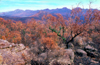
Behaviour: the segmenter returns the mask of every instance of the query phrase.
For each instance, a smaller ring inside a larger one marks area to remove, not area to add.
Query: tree
[[[87,32],[87,27],[84,26],[89,26],[87,24],[89,23],[85,22],[87,23],[83,23],[83,22],[80,18],[80,17],[82,14],[82,10],[79,8],[75,8],[77,9],[73,9],[71,13],[71,18],[70,16],[68,20],[64,19],[64,17],[62,15],[58,14],[57,13],[57,17],[53,17],[55,16],[48,14],[50,15],[45,16],[45,20],[46,18],[48,23],[49,21],[48,26],[49,24],[49,29],[53,32],[55,32],[59,37],[63,39],[63,43],[65,43],[67,48],[68,48],[68,46],[69,42],[73,42],[74,38],[79,35],[85,32],[86,30]],[[69,35],[65,36],[65,34],[66,33]]]

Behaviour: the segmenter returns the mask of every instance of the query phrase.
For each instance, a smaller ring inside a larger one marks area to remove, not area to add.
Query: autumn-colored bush
[[[48,49],[52,48],[50,49],[55,48],[57,47],[57,43],[51,38],[47,37],[48,38],[42,38],[41,41],[42,39],[42,44],[45,45],[46,48]]]
[[[23,23],[20,21],[5,20],[2,18],[0,18],[0,39],[4,39],[9,41],[11,42],[18,43],[22,43],[26,45],[28,45],[34,43],[36,41],[42,42],[39,44],[44,44],[47,48],[51,48],[59,46],[59,43],[65,43],[66,45],[71,42],[73,42],[73,39],[78,36],[84,36],[88,38],[90,38],[94,41],[97,41],[97,43],[100,43],[99,38],[100,40],[100,11],[98,10],[92,10],[90,9],[85,12],[87,13],[83,13],[82,9],[78,8],[75,9],[72,9],[72,11],[69,18],[65,19],[61,14],[56,14],[56,16],[54,16],[50,14],[49,14],[43,16],[41,22],[39,19],[38,21],[34,19],[33,19],[26,23]],[[81,17],[84,16],[84,17],[82,20]]]
[[[21,35],[19,31],[11,31],[9,35],[8,33],[8,37],[7,40],[11,42],[17,43],[21,43]]]

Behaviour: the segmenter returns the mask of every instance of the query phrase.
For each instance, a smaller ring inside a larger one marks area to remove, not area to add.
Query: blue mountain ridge
[[[51,9],[37,10],[23,10],[17,9],[13,11],[6,12],[2,12],[0,13],[0,17],[1,17],[7,20],[7,19],[11,19],[12,20],[25,22],[30,19],[33,18],[38,20],[42,20],[41,19],[43,15],[51,14],[55,16],[56,16],[57,13],[59,13],[63,16],[67,18],[70,17],[71,12],[72,10],[65,7],[61,8],[53,9],[49,10]],[[89,9],[85,9],[79,8],[83,10],[81,11],[84,13],[87,13],[85,12]],[[85,18],[83,16],[82,15],[81,19]],[[75,8],[73,9],[78,9],[79,7]],[[94,10],[93,8],[92,10]]]

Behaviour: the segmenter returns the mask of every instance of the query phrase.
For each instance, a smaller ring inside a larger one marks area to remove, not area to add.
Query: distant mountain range
[[[67,14],[65,13],[70,13],[71,11],[71,10],[65,7],[61,9],[56,9],[48,10],[50,9],[38,10],[35,11],[31,10],[24,10],[26,11],[18,9],[13,11],[8,12],[4,12],[0,13],[0,16],[10,16],[23,17],[29,17],[36,14],[40,12],[44,12],[53,14],[54,13],[59,13],[63,15]]]
[[[60,9],[59,8],[55,9],[51,9],[50,11],[50,9],[38,10],[32,11],[34,10],[24,10],[26,11],[18,9],[13,11],[5,12],[0,13],[0,17],[4,18],[5,19],[9,19],[17,21],[27,22],[29,19],[33,18],[37,20],[41,20],[42,16],[44,15],[51,14],[55,16],[56,16],[57,13],[59,13],[63,16],[68,18],[70,16],[71,12],[71,10],[65,7]],[[83,12],[85,12],[89,9],[82,9]]]

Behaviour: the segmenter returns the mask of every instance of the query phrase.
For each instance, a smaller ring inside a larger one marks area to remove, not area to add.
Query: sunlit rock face
[[[0,38],[0,65],[24,65],[28,64],[29,65],[31,60],[31,57],[29,56],[31,56],[29,52],[30,50],[30,49],[25,47],[23,44],[19,44],[9,43],[9,42],[5,40],[1,40]]]
[[[72,49],[65,49],[61,48],[57,49],[50,51],[52,50],[45,51],[47,52],[42,52],[42,53],[35,56],[34,55],[36,52],[33,54],[33,53],[29,47],[26,47],[22,44],[17,44],[11,43],[5,40],[0,39],[0,65],[34,65],[34,62],[36,64],[37,63],[38,64],[51,65],[55,65],[55,61],[57,65],[58,64],[65,65],[72,64],[73,63],[74,57],[74,51],[73,53]],[[34,47],[33,50],[35,50]],[[48,60],[48,64],[47,63]]]

